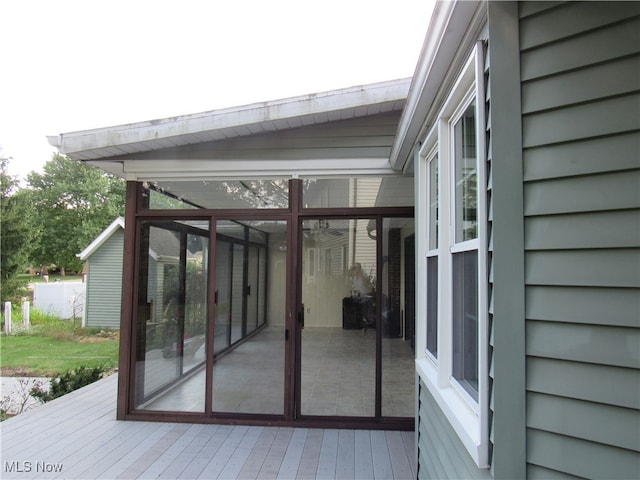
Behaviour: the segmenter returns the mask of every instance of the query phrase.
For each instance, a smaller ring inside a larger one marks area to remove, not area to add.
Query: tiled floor
[[[308,415],[375,416],[375,332],[364,333],[360,330],[345,330],[341,328],[307,328],[303,331],[302,350],[302,413]],[[213,405],[216,412],[283,414],[284,406],[284,330],[277,327],[269,327],[216,362],[214,369]],[[406,341],[400,338],[382,338],[382,416],[395,416],[410,417],[414,415],[414,400],[413,355]],[[146,409],[159,410],[203,411],[205,374],[201,371],[145,405]]]

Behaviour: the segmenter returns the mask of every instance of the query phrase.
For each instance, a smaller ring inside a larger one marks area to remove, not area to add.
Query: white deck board
[[[96,383],[0,423],[1,442],[0,477],[6,479],[60,478],[65,479],[143,479],[152,478],[175,479],[336,479],[364,478],[369,479],[415,479],[413,432],[320,429],[281,427],[260,427],[149,422],[124,422],[115,420],[117,375],[113,375]],[[54,472],[42,471],[42,462],[61,465],[62,471]]]

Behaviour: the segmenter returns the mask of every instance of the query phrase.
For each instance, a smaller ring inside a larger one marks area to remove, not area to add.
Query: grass
[[[32,328],[28,331],[20,330],[14,321],[14,334],[0,336],[0,369],[3,376],[52,376],[84,366],[88,367],[103,366],[107,369],[114,368],[117,364],[119,339],[117,332],[82,328],[68,320],[60,320],[55,317],[32,310],[31,315]]]

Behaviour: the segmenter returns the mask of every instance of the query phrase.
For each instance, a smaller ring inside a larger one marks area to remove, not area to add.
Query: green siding
[[[528,149],[523,152],[524,162],[524,175],[525,181],[529,181],[586,175],[607,172],[612,172],[637,169],[640,159],[640,134],[635,132],[608,137],[601,137],[568,143],[547,145],[532,149]]]
[[[572,2],[557,4],[520,4],[520,33],[522,82],[524,197],[526,268],[527,388],[527,475],[532,478],[637,478],[640,471],[640,175],[640,4],[636,2]]]
[[[418,479],[488,479],[492,477],[487,469],[478,469],[470,457],[452,427],[445,419],[440,409],[424,384],[419,382],[419,403],[418,440],[419,462]]]
[[[636,369],[605,365],[596,365],[587,363],[557,359],[531,357],[528,362],[527,369],[528,388],[530,392],[543,392],[560,397],[583,400],[600,404],[613,405],[636,410],[640,409],[640,372]],[[594,376],[597,380],[599,388],[593,388]]]
[[[91,327],[120,328],[120,321],[124,234],[122,229],[117,229],[88,259],[87,284],[87,299],[86,326]]]
[[[547,468],[585,478],[620,479],[635,479],[640,469],[640,455],[636,452],[599,443],[529,428],[527,438],[529,462],[535,465],[543,465]]]

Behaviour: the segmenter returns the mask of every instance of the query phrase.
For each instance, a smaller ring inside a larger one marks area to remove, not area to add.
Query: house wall
[[[489,2],[486,81],[489,265],[490,470],[478,469],[427,387],[418,380],[417,450],[419,478],[468,478],[490,476],[497,478],[636,478],[640,469],[640,99],[640,4],[634,2]]]
[[[640,164],[640,5],[636,2],[532,3],[519,5],[523,126],[524,206],[526,286],[527,438],[527,475],[531,478],[564,478],[568,475],[594,478],[637,478],[640,467]]]
[[[417,427],[418,451],[418,479],[442,479],[446,478],[459,479],[488,479],[492,478],[488,469],[478,469],[466,450],[455,431],[443,416],[441,411],[436,402],[422,381],[418,379],[418,423]]]
[[[252,135],[213,142],[196,144],[150,152],[127,155],[126,160],[143,160],[148,159],[155,162],[166,159],[210,160],[215,159],[295,160],[318,159],[388,158],[394,138],[400,111],[335,121],[268,133]]]
[[[86,327],[120,328],[120,316],[122,281],[124,232],[120,229],[115,232],[89,257],[88,262],[86,296]]]

